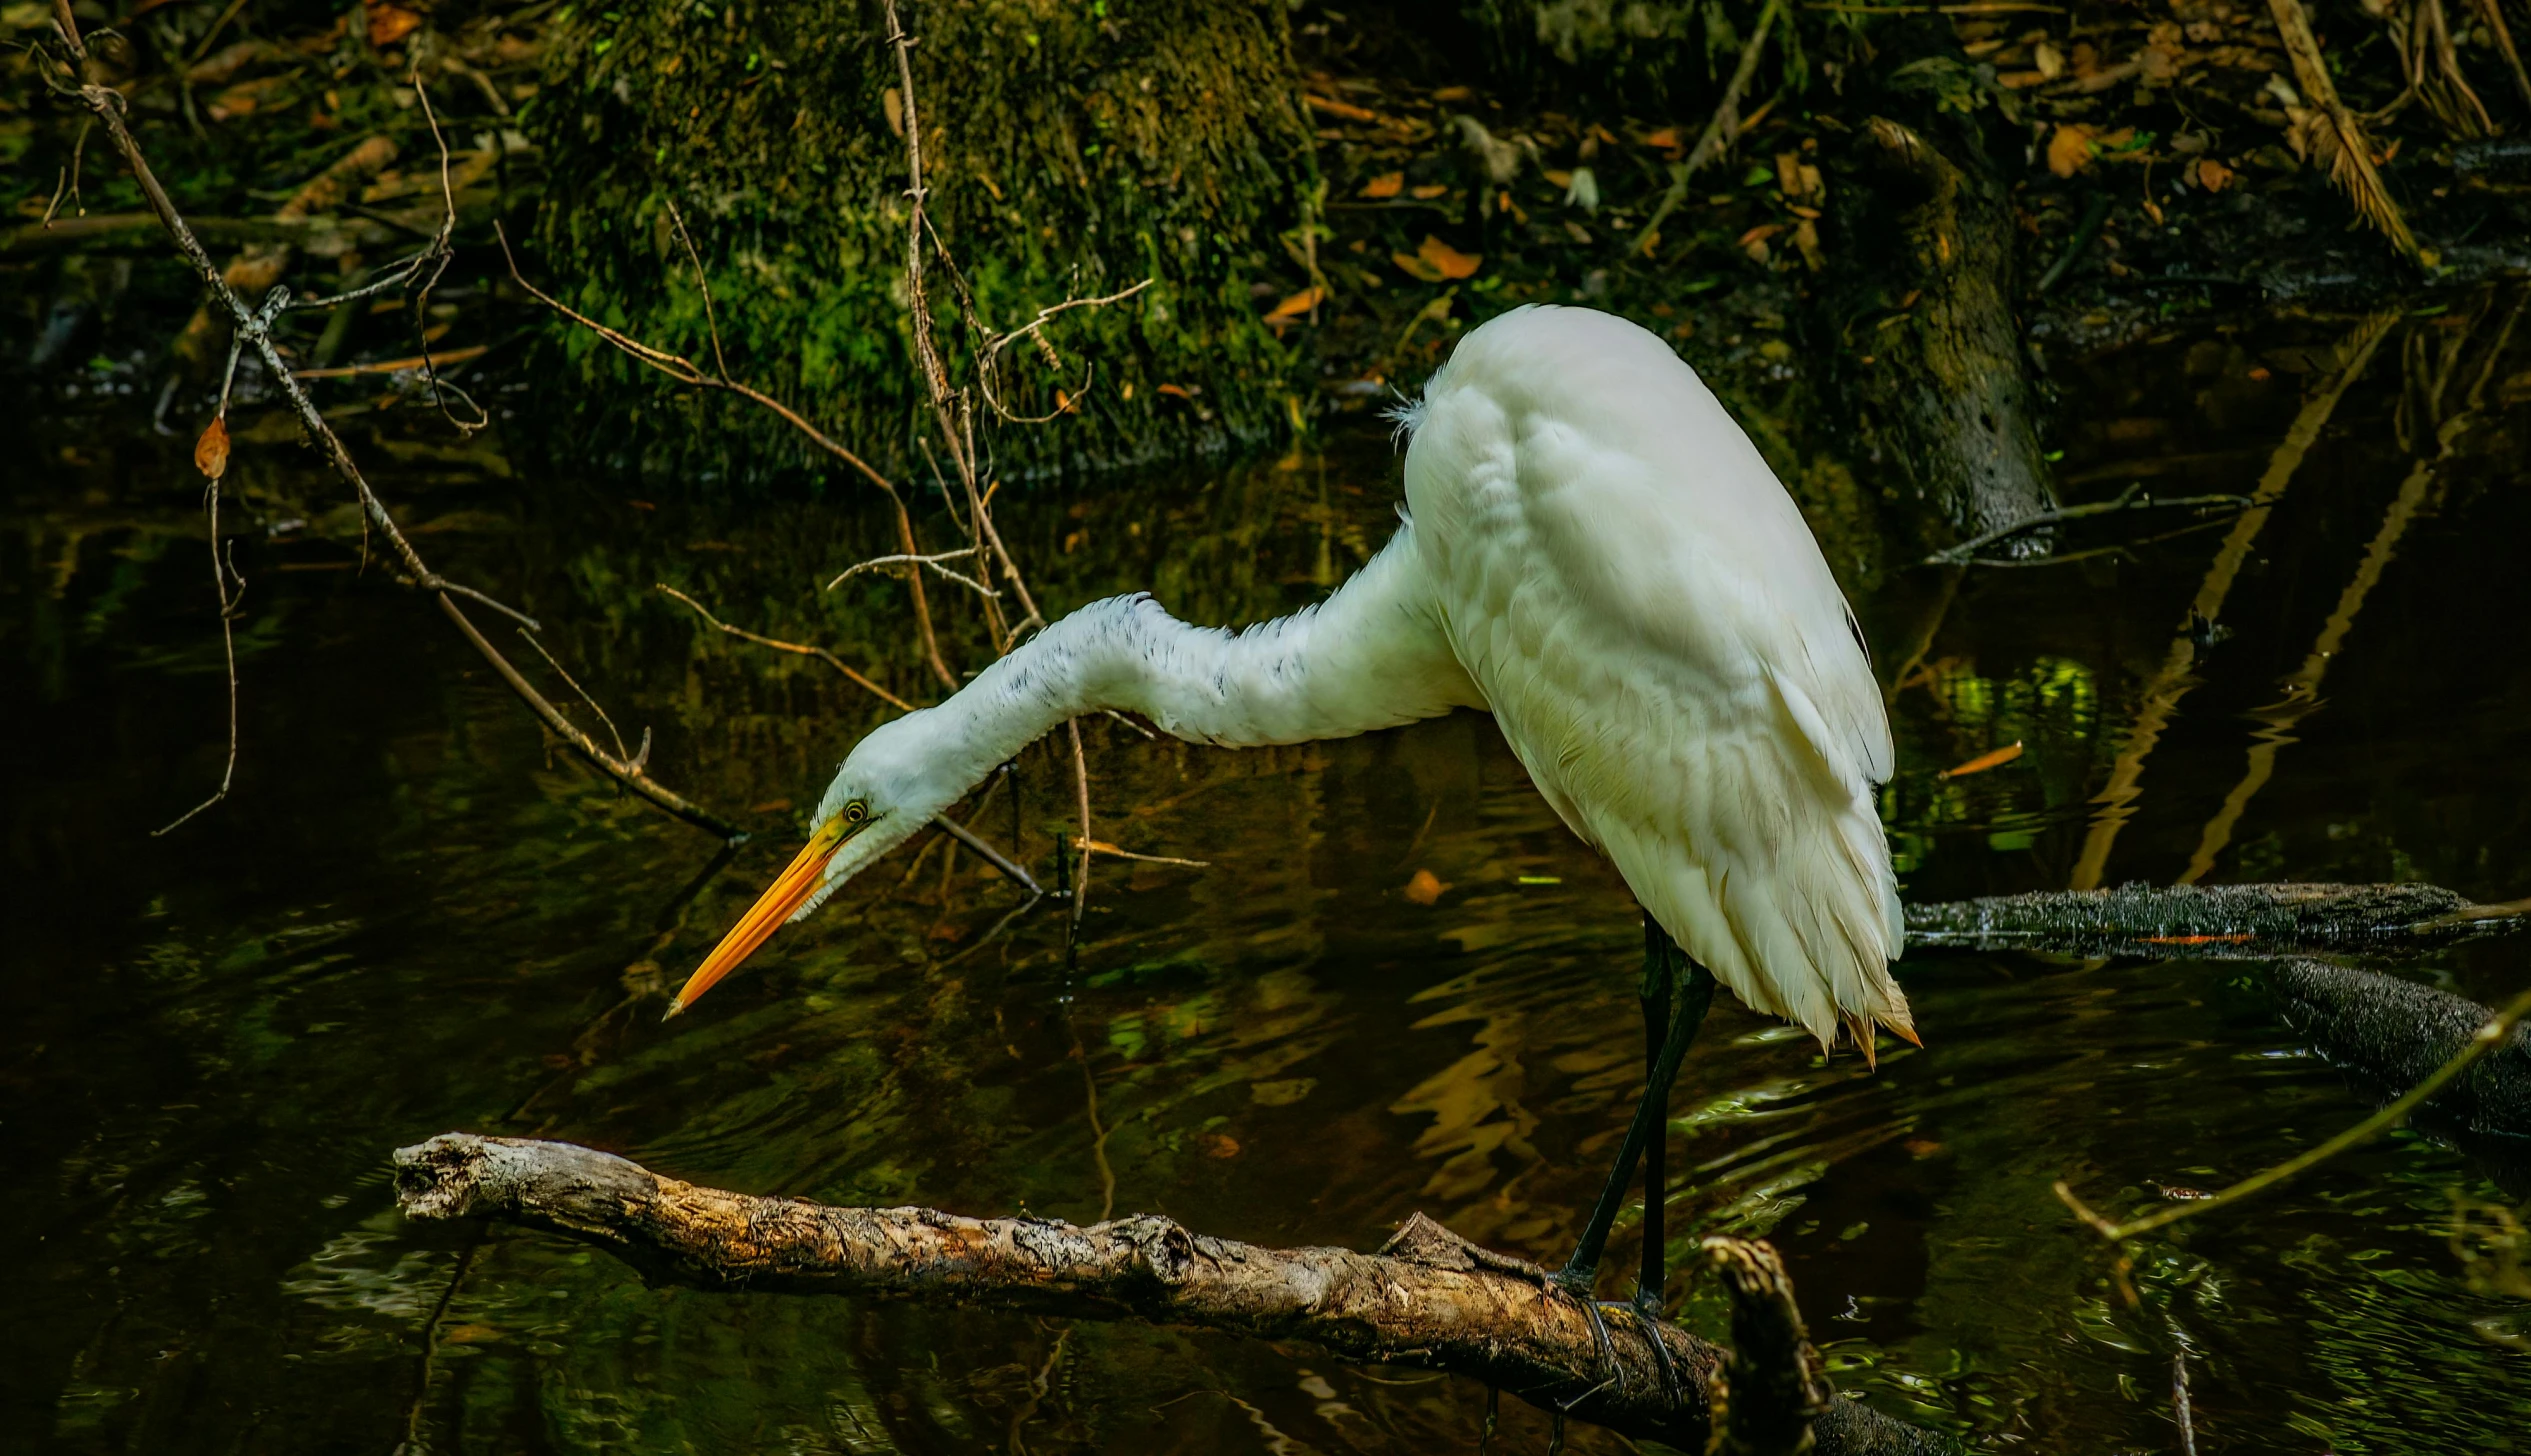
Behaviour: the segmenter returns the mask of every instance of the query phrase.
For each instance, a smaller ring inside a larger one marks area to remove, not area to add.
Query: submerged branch
[[[1905,907],[1909,947],[1982,951],[2021,949],[2076,955],[2264,959],[2313,952],[2422,953],[2465,940],[2507,933],[2523,927],[2531,901],[2481,907],[2438,887],[2411,884],[2361,885],[2280,883],[2210,887],[2130,885],[2113,890],[2039,892]]]
[[[2404,1094],[2354,1126],[2284,1162],[2258,1172],[2210,1196],[2172,1204],[2121,1223],[2113,1223],[2085,1205],[2062,1179],[2053,1184],[2057,1196],[2086,1224],[2108,1242],[2120,1242],[2253,1197],[2375,1137],[2403,1121],[2486,1056],[2501,1049],[2519,1055],[2523,1047],[2517,1029],[2531,1010],[2531,991],[2524,992],[2482,1023],[2446,1061]]]
[[[710,1290],[861,1295],[1041,1312],[1096,1319],[1141,1319],[1319,1344],[1347,1359],[1416,1366],[1472,1376],[1558,1412],[1691,1451],[1707,1446],[1710,1384],[1725,1352],[1672,1325],[1610,1319],[1607,1345],[1597,1343],[1590,1313],[1540,1268],[1484,1251],[1418,1214],[1376,1255],[1331,1248],[1272,1249],[1197,1234],[1160,1215],[1134,1215],[1084,1228],[1041,1218],[975,1219],[923,1208],[848,1208],[697,1187],[573,1144],[447,1134],[395,1153],[399,1205],[415,1219],[482,1217],[560,1232],[604,1247],[654,1278]],[[1812,1423],[1822,1456],[1951,1451],[1951,1442],[1849,1400],[1830,1400]],[[1781,1351],[1775,1343],[1748,1351],[1731,1378],[1754,1408],[1786,1383],[1764,1368]],[[1748,1317],[1751,1328],[1784,1329],[1786,1285],[1733,1279],[1726,1287],[1767,1303]],[[1676,1399],[1662,1371],[1663,1352],[1676,1375]]]

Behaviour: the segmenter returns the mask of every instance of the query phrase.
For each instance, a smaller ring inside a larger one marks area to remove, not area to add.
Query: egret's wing
[[[1906,1004],[1886,968],[1901,943],[1894,880],[1871,791],[1891,773],[1892,750],[1881,699],[1843,597],[1800,515],[1753,447],[1698,379],[1653,336],[1604,314],[1545,308],[1520,311],[1471,334],[1430,389],[1408,465],[1408,485],[1427,560],[1448,600],[1454,644],[1540,788],[1574,829],[1609,853],[1649,912],[1752,1007],[1796,1019],[1828,1042],[1841,1020],[1878,1022],[1912,1035]]]

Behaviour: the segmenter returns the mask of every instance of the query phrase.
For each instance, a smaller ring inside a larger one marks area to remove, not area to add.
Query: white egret
[[[1612,858],[1645,913],[1647,1085],[1609,1181],[1564,1276],[1584,1300],[1638,1159],[1646,1162],[1645,1250],[1636,1308],[1656,1308],[1662,1283],[1663,1128],[1670,1084],[1718,980],[1755,1010],[1799,1022],[1831,1049],[1843,1030],[1869,1057],[1879,1027],[1914,1041],[1909,1008],[1887,967],[1903,943],[1893,872],[1872,791],[1891,774],[1892,738],[1858,627],[1805,522],[1756,449],[1698,377],[1649,331],[1592,309],[1529,306],[1473,329],[1399,420],[1410,432],[1402,526],[1383,550],[1321,605],[1237,632],[1185,625],[1144,594],[1097,601],[1053,624],[942,703],[881,725],[854,747],[824,796],[809,843],[692,976],[669,1013],[686,1007],[770,936],[971,791],[996,767],[1071,718],[1104,709],[1137,713],[1180,739],[1235,748],[1346,737],[1466,708],[1485,709],[1569,828]],[[1683,949],[1685,987],[1673,1011],[1673,958]]]

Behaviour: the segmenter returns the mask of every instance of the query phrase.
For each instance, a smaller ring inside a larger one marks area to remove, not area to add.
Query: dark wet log
[[[1103,1319],[1135,1318],[1316,1343],[1348,1359],[1444,1370],[1481,1379],[1548,1409],[1691,1451],[1707,1445],[1710,1384],[1725,1352],[1675,1327],[1609,1316],[1610,1352],[1600,1353],[1588,1314],[1538,1267],[1484,1251],[1418,1214],[1376,1256],[1330,1247],[1275,1250],[1196,1234],[1161,1216],[1135,1215],[1086,1228],[1035,1218],[975,1219],[922,1208],[846,1208],[704,1188],[662,1177],[624,1159],[569,1144],[448,1134],[395,1153],[399,1204],[415,1219],[485,1217],[559,1232],[603,1247],[655,1279],[709,1290],[839,1294],[914,1299]],[[1897,1422],[1851,1400],[1835,1400],[1814,1423],[1819,1453],[1931,1453],[1957,1450],[1945,1437]],[[1745,1384],[1771,1389],[1770,1354],[1752,1350]],[[1673,1401],[1651,1338],[1666,1349],[1680,1398]],[[1781,1326],[1781,1302],[1751,1318]]]
[[[2332,1063],[2393,1093],[2413,1087],[2454,1057],[2495,1015],[2490,1009],[2453,994],[2375,972],[2310,960],[2282,960],[2266,974],[2289,1024]],[[2488,1053],[2424,1106],[2426,1112],[2453,1130],[2483,1136],[2531,1139],[2531,1026],[2516,1026],[2507,1043]]]
[[[1814,1423],[1834,1406],[1834,1394],[1817,1351],[1808,1340],[1789,1276],[1777,1252],[1765,1244],[1718,1237],[1704,1240],[1704,1248],[1731,1296],[1733,1349],[1726,1353],[1711,1387],[1711,1400],[1723,1427],[1719,1449],[1723,1456],[1797,1456],[1815,1449]]]
[[[2047,892],[1908,906],[1905,913],[1909,948],[2045,951],[2085,957],[2125,956],[2265,959],[2304,953],[2416,954],[2521,928],[2531,904],[2474,905],[2448,890],[2422,885],[2346,885],[2283,883],[2211,887],[2131,885],[2112,890]]]
[[[1917,499],[1961,538],[1997,531],[2052,510],[2056,505],[2033,421],[2033,400],[2015,310],[2014,211],[1968,128],[1939,129],[1932,136],[1886,117],[1873,117],[1857,143],[1881,203],[1869,234],[1852,242],[1877,262],[1885,308],[1846,326],[1854,335],[1848,382],[1876,455],[1911,485]],[[2034,549],[2043,543],[2027,535],[2015,538],[2015,549]]]

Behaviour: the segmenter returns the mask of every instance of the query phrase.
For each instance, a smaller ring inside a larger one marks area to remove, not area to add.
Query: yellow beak
[[[744,961],[813,894],[822,882],[824,868],[849,835],[840,817],[819,827],[807,844],[729,932],[679,991],[665,1016],[674,1017]]]

